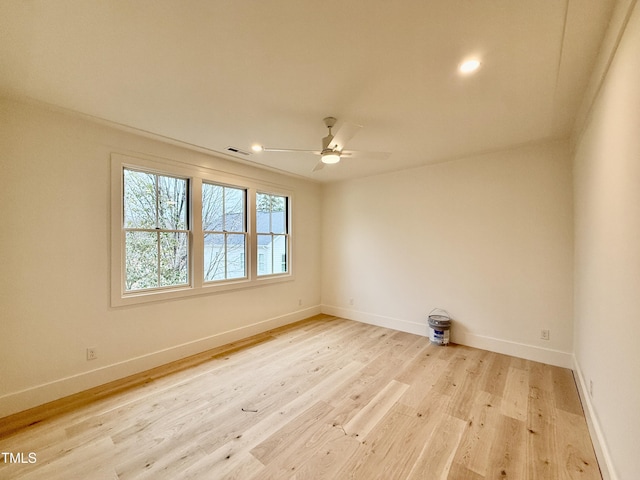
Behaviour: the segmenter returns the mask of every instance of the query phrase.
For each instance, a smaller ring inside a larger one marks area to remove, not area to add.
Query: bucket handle
[[[430,316],[431,315],[435,312],[440,312],[445,314],[449,319],[451,318],[449,314],[446,310],[438,308],[434,308],[428,315]]]

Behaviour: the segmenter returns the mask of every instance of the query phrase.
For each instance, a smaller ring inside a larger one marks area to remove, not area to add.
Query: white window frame
[[[272,244],[274,243],[273,239],[276,237],[284,237],[285,245],[285,262],[281,262],[279,263],[285,263],[288,269],[284,272],[279,272],[273,273],[273,269],[278,261],[275,256],[276,254],[272,246],[270,262],[271,273],[263,274],[256,273],[261,278],[265,278],[274,276],[285,275],[287,274],[290,268],[289,260],[290,244],[290,233],[289,231],[290,223],[289,219],[290,215],[290,199],[288,196],[268,191],[261,191],[256,192],[259,194],[282,197],[285,197],[285,225],[284,232],[273,232],[272,222],[273,218],[273,213],[271,210],[270,213],[269,232],[263,231],[258,232],[256,227],[256,237],[263,236],[270,236],[272,240]],[[257,203],[255,207],[257,211]]]
[[[126,253],[126,234],[130,232],[139,232],[154,233],[157,238],[157,251],[158,255],[157,262],[157,274],[158,286],[143,289],[127,290],[128,295],[135,292],[150,292],[158,290],[165,290],[184,287],[190,284],[189,274],[191,274],[190,263],[190,250],[188,239],[190,230],[188,227],[191,221],[189,207],[189,189],[190,179],[179,176],[162,173],[148,169],[132,168],[129,166],[123,166],[123,173],[125,169],[131,172],[138,172],[155,175],[156,179],[155,184],[157,194],[158,192],[158,177],[163,177],[176,178],[187,182],[185,192],[187,196],[187,208],[185,213],[185,217],[187,228],[185,229],[173,230],[159,227],[157,223],[154,228],[132,227],[128,227],[123,223],[123,249]],[[162,233],[172,233],[174,232],[186,234],[187,238],[187,282],[174,285],[168,285],[164,286],[160,285],[161,273],[160,237]],[[159,203],[160,199],[157,195],[156,202],[156,216],[158,213]],[[126,276],[123,276],[123,280],[126,285]],[[122,288],[126,290],[125,284]]]
[[[203,180],[201,185],[207,184],[213,186],[223,188],[223,224],[225,220],[224,216],[226,212],[225,199],[225,193],[226,189],[234,189],[243,191],[243,210],[244,214],[242,231],[235,231],[227,230],[225,224],[221,231],[205,230],[202,231],[204,245],[204,238],[207,234],[222,235],[225,240],[225,251],[224,255],[225,261],[225,279],[210,280],[202,279],[207,284],[226,282],[236,280],[245,280],[249,278],[249,271],[247,259],[247,251],[250,246],[248,240],[249,236],[248,223],[248,213],[249,205],[247,205],[248,192],[247,188],[215,182],[208,180]],[[244,250],[243,254],[244,266],[244,277],[227,278],[228,259],[227,244],[227,237],[230,235],[244,235]]]
[[[292,191],[285,187],[265,182],[255,178],[231,174],[198,165],[193,165],[155,157],[139,156],[135,157],[118,153],[111,153],[111,217],[110,221],[111,239],[110,255],[111,287],[111,306],[118,307],[205,294],[212,294],[294,280],[295,241],[293,240],[294,196]],[[126,292],[124,288],[125,266],[124,267],[123,174],[124,167],[162,175],[176,176],[188,179],[189,210],[190,228],[188,236],[189,258],[188,285]],[[246,265],[247,277],[243,278],[212,281],[204,282],[204,237],[202,225],[202,182],[233,187],[246,190]],[[285,273],[258,276],[258,249],[256,229],[256,196],[257,192],[287,197],[288,209],[287,219],[289,270]]]

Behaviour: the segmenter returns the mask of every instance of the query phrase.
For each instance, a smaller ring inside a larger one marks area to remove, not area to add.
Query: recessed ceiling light
[[[254,144],[256,145],[252,145],[251,149],[255,152],[261,152],[265,149],[264,148],[262,145]]]
[[[465,74],[469,74],[476,71],[479,67],[480,67],[481,63],[479,60],[475,59],[469,59],[471,60],[467,60],[460,64],[459,69],[460,73]]]

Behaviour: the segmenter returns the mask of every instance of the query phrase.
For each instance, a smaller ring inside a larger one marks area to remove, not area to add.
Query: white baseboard
[[[452,331],[452,341],[459,344],[525,359],[569,369],[573,368],[573,358],[571,353],[512,341],[468,333],[456,333]]]
[[[322,304],[321,309],[322,313],[346,319],[374,325],[423,336],[428,336],[428,331],[426,323],[420,323],[403,320],[395,318],[372,314],[335,306]]]
[[[302,320],[321,313],[321,306],[314,306],[238,328],[134,358],[42,384],[19,391],[9,393],[0,397],[0,418],[74,394],[94,387],[138,373],[230,343],[282,326]]]
[[[590,396],[588,387],[577,360],[574,355],[574,362],[573,369],[576,373],[578,390],[580,395],[592,441],[603,479],[604,480],[619,480],[613,467],[613,463],[597,417]]]
[[[489,337],[474,334],[458,332],[452,327],[451,336],[451,342],[463,345],[535,361],[560,367],[572,369],[574,364],[573,357],[571,353]],[[322,313],[370,324],[424,336],[428,336],[428,328],[426,322],[420,323],[372,314],[330,305],[321,305]]]

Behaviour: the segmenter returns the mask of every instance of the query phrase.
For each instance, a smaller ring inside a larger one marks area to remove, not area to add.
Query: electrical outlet
[[[299,299],[298,302],[298,306],[302,306],[302,299]]]
[[[593,397],[593,381],[591,380],[589,380],[589,396],[592,397]]]
[[[97,359],[97,351],[96,347],[88,347],[86,350],[86,358],[88,361]]]
[[[349,305],[353,306],[354,304],[354,300],[352,297],[349,301]]]
[[[549,340],[550,336],[550,331],[547,329],[542,329],[541,332],[540,338],[544,340]]]

